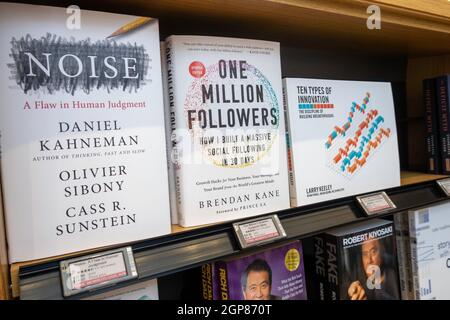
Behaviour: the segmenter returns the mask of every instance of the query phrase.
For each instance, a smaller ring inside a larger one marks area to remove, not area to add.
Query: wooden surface
[[[7,253],[6,236],[4,221],[2,201],[2,196],[1,183],[0,186],[0,300],[4,300],[9,298],[9,278]]]
[[[410,169],[421,170],[426,170],[426,151],[425,134],[426,130],[425,117],[425,110],[423,100],[423,95],[422,82],[424,79],[431,78],[446,74],[450,74],[450,54],[446,55],[418,58],[413,58],[409,59],[407,67],[407,89],[407,94],[408,116],[409,120],[408,125],[408,160]]]
[[[441,175],[436,175],[423,173],[419,172],[403,171],[401,173],[401,185],[404,186],[419,183],[436,180],[447,177],[449,176]]]
[[[285,45],[348,51],[351,52],[360,51],[368,53],[417,56],[436,55],[450,53],[450,26],[449,22],[450,2],[442,0],[419,1],[401,0],[384,1],[346,0],[214,0],[160,0],[156,1],[140,0],[88,0],[80,0],[79,4],[81,8],[156,17],[160,20],[160,29],[163,35],[178,34],[197,34],[247,37],[278,41]],[[371,14],[366,10],[374,2],[381,8],[381,30],[369,30],[366,25],[367,19]],[[41,4],[63,5],[57,0],[39,0]]]
[[[373,3],[378,4],[382,4],[389,5],[392,7],[397,7],[403,9],[411,10],[425,14],[431,14],[437,16],[445,17],[450,18],[449,0],[372,0]]]

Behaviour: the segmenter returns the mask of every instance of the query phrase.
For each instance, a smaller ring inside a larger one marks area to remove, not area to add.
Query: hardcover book
[[[172,156],[174,160],[179,222],[183,226],[191,226],[237,219],[289,208],[286,149],[282,95],[279,44],[272,42],[230,38],[195,36],[171,36],[166,40],[169,99],[172,134]]]
[[[426,137],[427,159],[427,172],[437,174],[441,172],[441,162],[439,138],[438,115],[438,110],[436,100],[436,79],[427,79],[423,80],[423,92],[425,109],[426,125]]]
[[[292,206],[300,206],[393,187],[400,186],[400,169],[394,107],[390,83],[304,79],[294,79],[286,78],[284,82],[287,126],[288,132],[289,179]]]
[[[412,276],[411,269],[411,262],[410,240],[409,229],[408,212],[404,212],[400,213],[394,214],[394,223],[396,236],[397,252],[397,259],[399,271],[399,281],[401,292],[401,300],[409,300],[414,299],[413,286]]]
[[[450,174],[450,129],[449,131],[450,113],[449,94],[450,86],[449,75],[436,78],[436,97],[438,109],[439,119],[439,128],[440,146],[442,173],[445,174]]]
[[[173,155],[172,146],[172,141],[171,137],[172,133],[170,120],[170,106],[168,89],[167,72],[166,53],[166,49],[165,42],[161,40],[160,44],[161,48],[161,58],[162,80],[163,87],[164,105],[165,122],[166,138],[166,152],[168,171],[168,177],[170,205],[171,219],[171,224],[178,224],[178,217],[176,196],[175,179]]]
[[[0,95],[1,165],[10,262],[38,259],[86,249],[134,241],[170,233],[170,218],[162,88],[158,20],[130,16],[88,11],[67,10],[63,8],[0,3],[0,63],[1,78]],[[138,27],[129,32],[124,32],[131,24]]]
[[[450,282],[450,219],[448,214],[450,209],[450,203],[441,204],[408,212],[409,219],[410,241],[411,258],[410,262],[412,267],[414,290],[414,298],[418,300],[429,300],[433,299],[444,300],[450,299],[450,294],[449,290]]]
[[[304,259],[301,241],[295,241],[290,243],[250,255],[237,257],[215,262],[211,271],[213,276],[213,288],[203,286],[205,292],[212,292],[214,300],[307,300],[305,275],[304,270]],[[204,294],[205,298],[212,294]]]
[[[393,222],[379,219],[375,219],[333,229],[324,235],[326,242],[325,246],[326,250],[328,289],[331,300],[400,300],[400,295],[398,280],[398,275],[396,245],[394,226]]]

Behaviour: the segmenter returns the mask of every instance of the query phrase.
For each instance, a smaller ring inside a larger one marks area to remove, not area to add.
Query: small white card
[[[131,247],[127,247],[101,253],[63,261],[60,263],[61,275],[63,286],[64,296],[67,297],[84,292],[115,284],[120,282],[138,277],[133,254]]]
[[[277,215],[272,215],[267,217],[259,218],[248,220],[242,222],[234,223],[233,226],[237,237],[242,248],[246,248],[281,239],[286,237],[286,234],[282,225]]]
[[[446,196],[450,196],[450,178],[444,178],[446,179],[437,180],[438,185],[440,186],[442,190],[446,195]]]
[[[396,208],[396,206],[385,192],[376,192],[378,193],[367,194],[369,195],[357,196],[356,198],[367,216],[384,213]]]

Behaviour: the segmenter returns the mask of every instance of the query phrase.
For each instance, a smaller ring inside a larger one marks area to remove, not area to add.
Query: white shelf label
[[[258,218],[236,223],[233,224],[236,235],[242,248],[246,248],[259,245],[281,239],[286,237],[286,234],[282,225],[277,215],[272,215],[267,217]]]
[[[118,249],[67,260],[60,262],[60,269],[64,296],[67,297],[87,291],[92,291],[106,286],[110,286],[123,281],[132,279],[138,277],[133,254],[131,247]]]
[[[437,180],[437,183],[445,194],[446,196],[450,196],[450,178],[444,178],[446,179]]]
[[[374,193],[366,195],[355,197],[367,216],[383,213],[387,212],[396,208],[396,206],[393,202],[385,192],[377,192],[379,193]]]

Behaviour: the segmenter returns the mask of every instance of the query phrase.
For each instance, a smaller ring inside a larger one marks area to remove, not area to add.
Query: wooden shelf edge
[[[432,181],[448,177],[447,175],[427,174],[427,173],[411,171],[402,171],[401,174],[401,186],[406,186],[414,184]]]
[[[367,8],[371,5],[379,5],[381,13],[381,22],[393,25],[411,28],[445,33],[450,34],[450,3],[441,3],[429,4],[426,9],[424,5],[416,6],[396,0],[377,0],[373,1],[361,0],[343,0],[339,1],[331,0],[324,0],[320,1],[312,0],[264,0],[271,3],[286,7],[286,11],[290,9],[305,9],[320,12],[324,12],[331,15],[339,15],[343,17],[355,18],[364,21],[368,18]]]

